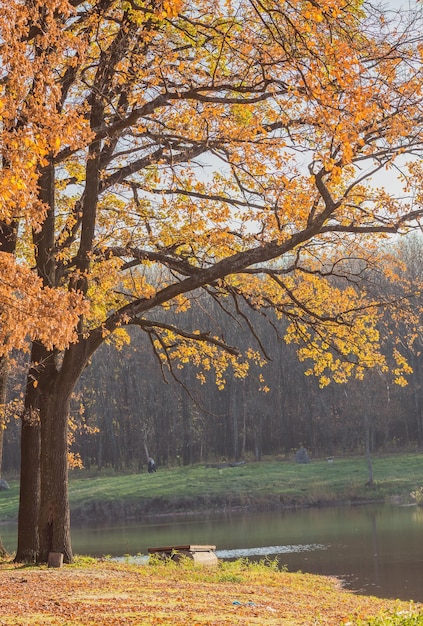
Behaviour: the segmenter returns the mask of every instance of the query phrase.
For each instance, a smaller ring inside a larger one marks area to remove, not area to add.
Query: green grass
[[[71,472],[70,485],[71,510],[90,510],[90,515],[95,514],[95,507],[109,506],[113,508],[119,507],[142,506],[144,513],[171,510],[185,510],[239,506],[297,506],[356,501],[387,501],[395,496],[405,503],[411,500],[410,493],[423,485],[423,454],[400,454],[373,458],[374,486],[366,486],[368,480],[366,460],[362,457],[336,459],[331,465],[325,460],[315,460],[307,465],[299,465],[292,462],[272,460],[221,469],[201,466],[170,468],[160,468],[156,474],[130,474],[91,472],[80,470]],[[18,481],[10,480],[10,491],[0,491],[0,520],[16,519],[18,507]]]
[[[383,617],[371,619],[367,621],[363,621],[359,622],[356,626],[423,626],[423,613],[413,615],[398,615],[390,617]]]
[[[17,519],[17,515],[19,503],[19,484],[17,480],[10,480],[8,482],[11,488],[7,491],[3,490],[0,491],[0,522],[3,521]],[[1,527],[0,529],[0,535],[1,533]]]

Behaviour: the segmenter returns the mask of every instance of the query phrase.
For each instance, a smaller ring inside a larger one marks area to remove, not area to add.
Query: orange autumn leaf
[[[76,340],[75,328],[79,317],[85,308],[82,295],[74,292],[68,292],[62,289],[55,289],[43,287],[41,279],[37,278],[32,271],[18,264],[12,255],[0,252],[0,356],[6,355],[14,348],[25,348],[30,340],[42,341],[45,345],[51,348],[55,346],[61,349],[65,348],[71,342]],[[38,381],[34,381],[35,387]]]

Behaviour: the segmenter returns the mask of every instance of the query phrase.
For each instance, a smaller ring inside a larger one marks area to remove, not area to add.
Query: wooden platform
[[[162,558],[169,558],[175,561],[179,561],[182,557],[187,558],[191,558],[195,564],[209,566],[215,566],[219,563],[215,553],[216,547],[215,545],[202,545],[184,544],[186,545],[167,546],[152,548],[148,548],[148,554],[154,554]]]

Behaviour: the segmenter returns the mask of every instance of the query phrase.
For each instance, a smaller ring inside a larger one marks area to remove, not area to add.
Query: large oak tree
[[[3,6],[0,17],[1,55],[0,86],[1,159],[0,164],[0,472],[1,476],[3,435],[5,420],[6,387],[9,369],[9,355],[12,349],[28,349],[28,340],[41,341],[47,349],[63,349],[78,337],[75,330],[79,315],[83,312],[82,296],[63,287],[49,286],[40,271],[38,277],[31,267],[38,252],[26,244],[33,238],[35,243],[49,205],[43,202],[41,169],[50,162],[52,153],[57,152],[61,136],[74,132],[74,121],[71,116],[63,118],[57,105],[60,92],[56,89],[57,65],[72,49],[78,50],[80,43],[62,31],[61,22],[51,18],[64,8],[63,3],[50,3],[50,12],[40,3],[11,2]],[[38,450],[38,432],[33,442]],[[31,483],[27,481],[28,488],[31,492]]]
[[[38,58],[50,59],[44,70],[50,89],[33,101],[43,113],[30,113],[40,126],[34,145],[48,137],[48,148],[31,167],[26,158],[12,169],[30,168],[36,198],[16,201],[23,215],[33,216],[35,206],[44,212],[35,227],[22,233],[21,258],[34,265],[46,289],[64,289],[85,299],[88,310],[79,315],[77,340],[66,347],[48,344],[42,336],[34,341],[25,402],[17,560],[46,560],[50,551],[62,552],[66,561],[72,561],[67,484],[68,413],[71,394],[90,357],[105,340],[126,341],[125,326],[134,325],[151,338],[152,348],[165,365],[174,359],[195,361],[200,372],[215,368],[218,385],[223,383],[226,369],[231,366],[238,377],[246,374],[249,359],[261,358],[252,350],[243,355],[207,328],[182,327],[166,321],[166,311],[186,309],[195,294],[205,293],[231,314],[246,316],[247,308],[274,311],[288,322],[285,340],[299,344],[299,358],[309,359],[321,383],[361,376],[366,368],[385,365],[375,324],[381,306],[391,303],[364,285],[367,268],[384,268],[381,238],[412,228],[423,211],[418,195],[409,200],[371,182],[379,171],[396,172],[394,164],[422,148],[420,24],[416,15],[395,16],[365,7],[360,1],[257,1],[146,2],[116,0],[35,2],[21,4],[18,23],[29,77]],[[41,106],[47,98],[54,98],[51,119]],[[44,44],[50,28],[64,36]],[[420,177],[416,167],[404,184]],[[2,216],[7,225],[17,216]]]

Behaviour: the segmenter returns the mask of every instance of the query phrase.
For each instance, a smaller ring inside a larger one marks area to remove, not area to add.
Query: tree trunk
[[[2,476],[2,468],[3,446],[3,436],[5,425],[5,414],[6,394],[6,390],[8,374],[9,367],[8,366],[8,357],[0,357],[0,479]]]
[[[39,524],[39,536],[40,544],[38,562],[47,562],[50,551],[62,553],[64,562],[71,563],[73,559],[70,532],[70,513],[68,495],[68,433],[69,396],[63,393],[60,385],[56,385],[48,396],[40,411],[41,425],[41,494]]]
[[[238,407],[240,403],[238,400],[238,385],[233,383],[229,388],[230,397],[229,398],[229,414],[232,419],[232,426],[233,448],[233,457],[236,463],[239,461],[239,436],[238,413]]]
[[[0,538],[0,558],[5,558],[7,556],[7,552],[2,542],[1,537]]]
[[[18,537],[17,552],[15,558],[15,562],[34,562],[38,559],[39,545],[38,524],[40,497],[40,399],[41,388],[38,382],[48,360],[48,353],[42,345],[34,342],[31,351],[31,365],[27,379],[24,411],[22,416],[21,427],[20,495],[18,519]]]
[[[181,407],[182,429],[182,456],[183,466],[188,466],[191,462],[191,421],[190,408],[188,400],[188,396],[185,390],[182,390],[181,397]]]
[[[3,444],[3,437],[5,425],[4,423],[5,415],[6,391],[7,380],[8,374],[8,357],[1,357],[0,360],[0,479],[2,476],[2,466]],[[3,545],[0,536],[0,558],[4,558],[6,555],[6,551]]]
[[[147,463],[150,456],[146,442],[145,438],[144,441],[144,449],[146,457],[146,458]]]
[[[40,415],[41,407],[45,399],[44,394],[46,387],[57,374],[55,367],[55,353],[48,351],[39,343],[33,342],[31,350],[31,365],[28,375],[26,389],[24,414],[22,418],[21,447],[20,497],[18,523],[18,547],[15,560],[19,562],[32,562],[38,559],[39,549],[38,523],[40,500]],[[33,233],[33,240],[35,245],[37,272],[44,285],[51,287],[55,284],[55,266],[52,251],[54,244],[54,165],[50,163],[39,172],[39,199],[47,205],[47,214],[40,230]]]
[[[39,385],[42,391],[42,401],[40,401],[41,449],[40,475],[41,481],[41,494],[39,516],[39,547],[38,562],[43,563],[48,561],[49,552],[62,553],[64,562],[71,563],[73,559],[70,530],[70,513],[68,493],[68,425],[70,398],[74,388],[91,353],[88,352],[86,343],[82,338],[78,344],[73,344],[65,351],[60,368],[55,354],[48,362],[48,366],[44,368]]]
[[[68,497],[68,444],[67,433],[69,401],[74,386],[86,361],[82,352],[73,346],[66,351],[62,363],[67,365],[64,369],[59,367],[58,355],[55,351],[49,352],[40,344],[34,343],[31,355],[32,363],[27,383],[24,415],[22,421],[21,450],[21,485],[18,532],[18,549],[15,561],[34,562],[46,562],[50,551],[62,553],[65,562],[72,562],[72,554],[70,538],[70,521]]]
[[[366,457],[368,472],[368,479],[367,486],[373,486],[374,482],[373,472],[373,468],[371,455],[370,436],[370,423],[368,415],[367,416],[367,412],[364,417],[365,437],[365,445]]]
[[[22,418],[21,443],[20,491],[18,521],[18,537],[17,552],[15,558],[15,562],[35,562],[37,558],[39,549],[38,532],[38,520],[40,496],[40,473],[39,469],[40,455],[40,431],[39,416],[37,410],[26,409]]]

